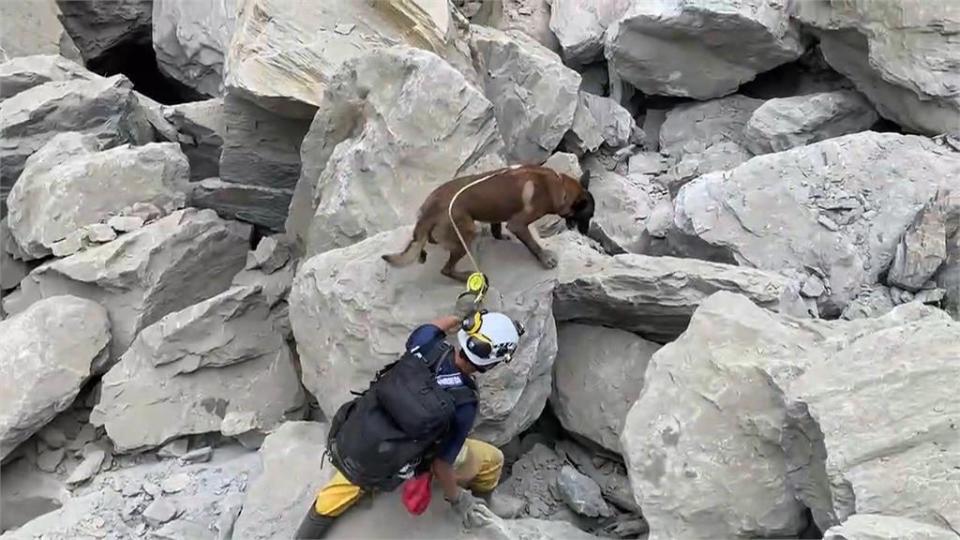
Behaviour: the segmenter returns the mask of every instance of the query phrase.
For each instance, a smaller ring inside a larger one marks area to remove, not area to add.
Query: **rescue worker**
[[[439,445],[430,470],[442,489],[444,498],[468,528],[481,526],[493,518],[491,514],[512,518],[517,509],[501,496],[494,497],[493,493],[500,480],[504,459],[502,452],[493,445],[468,437],[478,414],[476,401],[456,406],[451,427]],[[516,351],[523,327],[502,312],[474,312],[473,322],[467,323],[463,318],[453,315],[441,317],[414,329],[406,341],[406,350],[427,350],[444,340],[447,334],[458,328],[457,343],[440,362],[436,382],[445,389],[462,386],[477,390],[472,374],[486,372],[511,356]],[[350,481],[338,470],[331,480],[320,489],[296,534],[296,539],[317,539],[325,536],[334,520],[360,499],[364,491]],[[485,345],[477,346],[476,336],[481,336]],[[472,326],[465,331],[464,325]]]

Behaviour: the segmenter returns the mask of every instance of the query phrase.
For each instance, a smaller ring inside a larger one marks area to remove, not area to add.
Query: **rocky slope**
[[[575,177],[588,170],[597,211],[586,236],[550,215],[534,225],[559,264],[545,270],[516,239],[494,240],[485,230],[472,248],[493,285],[486,304],[521,320],[528,331],[513,363],[478,377],[482,404],[473,436],[497,445],[506,457],[500,492],[515,498],[518,516],[466,531],[435,492],[428,512],[416,518],[402,509],[398,492],[365,499],[339,521],[331,537],[533,540],[553,538],[745,539],[804,538],[883,540],[960,538],[960,399],[960,81],[960,5],[949,1],[825,0],[774,2],[763,0],[397,0],[389,2],[304,2],[297,0],[128,0],[102,3],[33,0],[0,3],[0,470],[0,538],[272,539],[290,537],[319,486],[334,473],[323,457],[329,416],[399,351],[414,326],[452,310],[462,286],[438,275],[446,253],[429,245],[426,264],[395,270],[379,257],[405,244],[423,196],[449,178],[519,163],[542,164]]]

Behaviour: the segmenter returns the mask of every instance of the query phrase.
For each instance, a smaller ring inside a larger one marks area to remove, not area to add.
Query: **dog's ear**
[[[590,177],[591,173],[590,170],[585,170],[580,179],[580,184],[584,191],[589,191]]]

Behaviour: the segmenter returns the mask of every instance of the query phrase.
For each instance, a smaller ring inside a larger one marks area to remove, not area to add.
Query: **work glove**
[[[458,496],[452,501],[448,500],[453,510],[460,518],[464,527],[468,529],[480,528],[491,524],[498,520],[493,513],[484,503],[481,499],[477,498],[464,488],[458,492]]]

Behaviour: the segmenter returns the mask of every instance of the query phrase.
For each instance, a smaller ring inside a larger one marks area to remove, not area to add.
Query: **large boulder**
[[[553,0],[551,5],[550,28],[556,36],[561,48],[564,61],[573,65],[585,65],[602,58],[604,47],[604,34],[608,26],[621,17],[631,5],[631,0]]]
[[[784,3],[773,3],[762,0],[748,0],[730,3],[705,0],[667,0],[658,2],[634,2],[622,17],[607,29],[605,40],[605,55],[612,71],[646,94],[681,96],[704,100],[734,93],[740,85],[754,79],[758,74],[799,58],[806,48],[797,24],[791,20]]]
[[[946,207],[946,259],[940,269],[934,277],[937,285],[946,291],[943,306],[955,319],[960,320],[960,192],[956,192],[949,195]]]
[[[5,302],[4,309],[14,313],[43,298],[65,294],[70,294],[94,300],[108,309],[112,325],[112,359],[118,359],[140,331],[170,312],[179,310],[224,291],[229,285],[234,274],[243,268],[249,239],[250,226],[219,219],[213,211],[187,208],[174,213],[106,244],[39,266],[24,279],[16,302]]]
[[[896,122],[908,130],[932,135],[955,130],[960,123],[960,73],[954,66],[960,58],[960,46],[954,38],[955,29],[960,23],[960,11],[951,1],[903,3],[897,0],[856,0],[843,2],[833,1],[797,2],[791,6],[798,20],[816,29],[823,55],[831,66],[854,82],[857,88],[871,100],[881,115]]]
[[[162,108],[162,116],[177,132],[177,140],[190,163],[190,177],[193,181],[219,176],[221,154],[226,126],[223,100],[218,98],[203,101],[180,104]]]
[[[189,199],[190,206],[215,210],[221,217],[243,221],[274,231],[283,231],[292,194],[291,190],[228,182],[225,182],[218,178],[208,178],[193,184]]]
[[[753,114],[765,102],[739,94],[700,103],[689,103],[680,105],[668,111],[660,130],[660,151],[677,162],[690,155],[701,154],[712,146],[729,141],[745,147],[747,139],[744,134],[745,126]]]
[[[302,364],[304,385],[317,398],[320,408],[329,417],[351,397],[350,391],[364,389],[377,370],[398,357],[410,332],[419,325],[452,312],[462,285],[438,274],[447,254],[440,250],[431,253],[426,264],[403,269],[392,269],[380,256],[408,242],[412,227],[404,227],[372,237],[355,245],[315,255],[299,266],[290,296],[290,318]],[[522,322],[527,331],[512,362],[477,378],[480,390],[480,408],[475,435],[495,444],[503,444],[532,424],[542,411],[550,391],[551,372],[557,349],[551,294],[556,278],[555,272],[545,271],[520,242],[485,239],[477,244],[474,252],[495,288],[488,296],[487,308],[502,311]]]
[[[0,322],[0,399],[0,459],[4,459],[17,445],[26,440],[71,404],[83,385],[95,371],[105,363],[109,354],[110,325],[105,308],[89,300],[70,296],[56,296],[38,302],[23,312]]]
[[[691,259],[625,254],[609,257],[596,252],[581,243],[567,240],[561,253],[559,266],[559,281],[554,292],[554,312],[557,320],[608,326],[638,333],[656,342],[668,342],[683,332],[696,308],[704,299],[718,291],[728,291],[744,294],[762,307],[794,315],[805,315],[807,310],[799,294],[800,284],[779,274],[740,267]],[[561,238],[573,238],[573,233],[565,233]]]
[[[907,228],[897,245],[895,254],[886,280],[889,285],[913,292],[919,291],[941,267],[947,258],[947,228],[948,210],[944,200],[934,200],[921,210]]]
[[[303,403],[303,395],[289,349],[269,319],[269,307],[258,286],[232,288],[218,295],[182,310],[169,314],[142,330],[118,363],[103,377],[99,402],[91,414],[91,423],[104,426],[115,448],[122,452],[159,446],[179,436],[219,431],[225,435],[267,433]]]
[[[610,98],[598,96],[581,90],[578,95],[578,105],[569,131],[564,138],[564,145],[579,155],[596,151],[603,144],[612,149],[618,149],[632,142],[637,142],[642,132],[638,129],[635,121],[629,111]]]
[[[591,172],[590,191],[595,201],[595,214],[592,220],[589,235],[598,241],[608,253],[616,254],[625,253],[643,253],[647,242],[645,232],[647,223],[659,203],[670,200],[664,189],[645,175],[634,175],[622,176],[614,172],[589,164],[587,169]]]
[[[150,203],[171,212],[185,205],[189,168],[187,160],[176,143],[152,143],[142,146],[124,145],[100,152],[95,136],[72,132],[58,135],[27,160],[24,171],[8,196],[10,230],[23,252],[30,258],[42,258],[50,254],[52,245],[85,226],[105,222],[107,218],[136,203]]]
[[[312,254],[347,245],[414,220],[416,212],[426,195],[437,186],[478,166],[497,168],[503,146],[491,103],[438,55],[404,46],[377,50],[346,63],[326,88],[323,103],[302,146],[303,165],[286,228]]]
[[[476,70],[480,74],[485,94],[493,104],[499,128],[506,146],[506,153],[512,162],[528,164],[540,164],[551,155],[573,123],[578,104],[578,91],[581,81],[579,74],[563,64],[559,56],[519,31],[504,32],[480,26],[471,26],[471,47],[474,56]]]
[[[80,60],[79,53],[70,37],[65,31],[58,17],[59,9],[55,0],[24,0],[13,2],[0,2],[0,62],[14,58],[35,55],[55,55],[67,57],[73,60]]]
[[[96,62],[116,47],[127,44],[149,44],[151,37],[152,7],[153,0],[117,0],[93,2],[77,2],[70,0],[56,0],[61,13],[59,18],[66,30],[72,38],[85,62]]]
[[[830,92],[818,93],[768,100],[755,110],[746,125],[743,132],[747,148],[756,155],[782,151],[827,139],[866,130],[875,124],[879,118],[872,106],[860,93],[849,89]]]
[[[301,143],[310,126],[309,120],[280,117],[229,92],[223,101],[222,120],[222,150],[220,156],[219,175],[222,180],[234,184],[253,185],[286,190],[289,197],[297,183],[301,167]]]
[[[0,291],[4,292],[13,289],[17,287],[22,279],[28,274],[31,268],[27,263],[22,260],[19,251],[19,247],[9,232],[6,222],[6,217],[0,220]]]
[[[0,101],[13,96],[21,92],[48,82],[76,80],[92,80],[100,77],[79,64],[60,55],[48,54],[46,55],[32,55],[15,58],[0,64]]]
[[[236,28],[227,53],[225,83],[230,92],[279,114],[300,118],[312,118],[317,107],[321,105],[326,87],[341,65],[380,47],[405,44],[434,52],[465,71],[469,71],[469,54],[464,52],[464,45],[457,42],[457,29],[447,1],[437,0],[402,0],[383,2],[314,3],[306,10],[301,2],[290,0],[242,0],[238,5]]]
[[[59,133],[70,131],[92,134],[106,147],[124,143],[143,144],[152,140],[152,129],[140,107],[129,79],[121,75],[107,78],[52,81],[23,91],[0,103],[0,199],[5,201],[8,193],[23,169],[26,159]]]
[[[152,41],[159,69],[168,75],[203,94],[210,96],[218,96],[223,94],[223,66],[236,21],[238,0],[153,0],[152,15]]]
[[[232,538],[236,540],[264,540],[292,537],[319,490],[333,475],[334,469],[330,466],[319,467],[317,461],[324,452],[326,441],[326,427],[319,422],[285,422],[266,437],[259,451],[261,459],[261,471],[252,481],[247,491],[241,512],[234,526]]]
[[[558,354],[554,368],[553,392],[550,399],[553,411],[566,429],[589,439],[614,452],[621,453],[619,438],[628,410],[637,399],[642,388],[647,365],[651,357],[661,346],[628,332],[611,328],[570,323],[558,325]]]
[[[824,533],[823,540],[952,540],[957,537],[956,533],[947,529],[905,518],[872,514],[857,514],[851,516],[842,524],[830,528]]]
[[[941,411],[955,410],[956,397],[946,397],[947,388],[934,388],[934,380],[955,377],[956,367],[944,362],[955,354],[957,326],[939,311],[916,304],[905,305],[880,318],[855,321],[806,321],[765,311],[741,296],[720,292],[701,303],[684,335],[658,351],[651,359],[641,395],[627,415],[621,441],[635,495],[651,527],[651,538],[691,538],[772,537],[796,534],[805,527],[804,508],[811,508],[817,524],[823,531],[853,513],[889,513],[932,522],[937,514],[955,524],[956,505],[947,494],[957,453]],[[943,451],[934,455],[938,443]]]
[[[783,152],[756,157],[728,172],[707,174],[683,186],[675,199],[675,224],[680,233],[675,241],[679,244],[689,241],[714,248],[739,264],[768,270],[792,270],[818,276],[827,288],[817,299],[823,314],[838,315],[864,285],[874,285],[893,259],[898,241],[921,208],[960,174],[960,154],[921,137],[887,133],[865,132],[832,139]]]
[[[502,0],[496,3],[490,2],[483,5],[480,12],[470,19],[475,23],[505,31],[516,30],[528,35],[545,47],[555,52],[560,52],[560,46],[556,37],[550,28],[551,10],[550,0]]]

